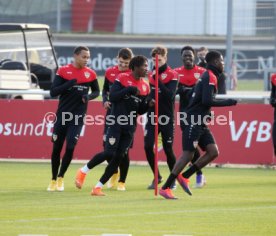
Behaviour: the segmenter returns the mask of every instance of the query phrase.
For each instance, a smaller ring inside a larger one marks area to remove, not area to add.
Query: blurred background
[[[202,46],[212,49],[220,50],[225,56],[226,66],[225,71],[228,77],[228,89],[236,89],[231,80],[239,80],[257,82],[262,89],[269,90],[269,74],[276,71],[276,0],[197,0],[191,1],[185,0],[74,0],[0,0],[0,22],[40,23],[48,24],[53,32],[53,42],[57,55],[59,65],[68,64],[72,58],[72,51],[75,46],[82,44],[89,46],[92,52],[92,56],[90,65],[99,75],[103,75],[106,68],[116,63],[115,59],[119,47],[131,47],[135,54],[143,54],[150,58],[150,49],[158,44],[163,44],[169,48],[169,64],[173,67],[181,66],[180,49],[186,45],[190,45],[197,49]]]

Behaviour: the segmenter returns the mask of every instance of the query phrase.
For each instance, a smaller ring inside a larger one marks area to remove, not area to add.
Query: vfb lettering
[[[253,134],[256,133],[256,142],[264,142],[268,141],[271,137],[271,129],[272,125],[268,122],[253,120],[254,121],[249,122],[244,120],[240,126],[241,127],[237,127],[235,121],[231,121],[230,124],[230,129],[232,141],[236,142],[240,140],[241,137],[245,132],[246,134],[245,148],[250,148],[252,143],[253,137],[254,139]]]

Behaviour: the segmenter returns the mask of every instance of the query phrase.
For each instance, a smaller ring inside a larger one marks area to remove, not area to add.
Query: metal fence
[[[186,0],[97,0],[0,0],[0,22],[7,22],[43,23],[50,25],[52,32],[109,32],[139,34],[162,34],[162,36],[177,35],[183,36],[183,43],[189,43],[194,47],[192,37],[189,42],[185,42],[185,35],[199,37],[204,36],[225,39],[225,44],[222,50],[226,50],[228,76],[250,79],[264,79],[266,71],[273,72],[273,68],[276,68],[276,0],[196,0],[192,1]],[[231,29],[227,28],[230,24]]]

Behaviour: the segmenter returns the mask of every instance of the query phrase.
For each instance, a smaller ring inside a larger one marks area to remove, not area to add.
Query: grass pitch
[[[81,165],[72,163],[65,178],[65,192],[47,192],[46,188],[50,180],[50,163],[10,163],[0,162],[1,185],[0,190],[0,235],[10,236],[24,234],[59,236],[100,235],[104,233],[127,234],[134,236],[190,235],[249,236],[260,235],[264,236],[275,235],[276,229],[276,171],[269,169],[246,169],[208,168],[204,169],[204,173],[207,178],[207,185],[202,189],[193,189],[193,196],[189,196],[183,192],[179,185],[174,194],[180,198],[176,200],[165,200],[159,196],[155,197],[152,191],[145,189],[152,179],[152,175],[148,166],[130,166],[129,175],[127,181],[127,191],[123,192],[105,189],[106,197],[90,197],[91,186],[95,184],[105,168],[104,165],[97,167],[88,174],[86,181],[82,190],[77,190],[74,185],[74,178],[76,171]],[[168,170],[163,165],[160,169],[163,176],[167,178]],[[194,177],[190,182],[194,184]]]

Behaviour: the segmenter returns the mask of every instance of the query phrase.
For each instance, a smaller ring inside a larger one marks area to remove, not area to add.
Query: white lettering
[[[269,57],[266,59],[262,57],[258,57],[258,72],[259,74],[263,72],[265,69],[269,68],[273,68],[273,57],[271,57],[273,56]],[[265,62],[266,60],[267,62],[267,63]]]
[[[5,130],[4,135],[7,136],[11,134],[12,133],[11,129],[12,125],[12,123],[6,123],[5,126]]]
[[[265,142],[269,140],[271,136],[270,133],[271,128],[271,124],[268,122],[260,122],[260,124],[258,130],[256,141],[259,142]]]
[[[240,127],[238,131],[236,133],[235,122],[233,121],[231,122],[230,123],[230,127],[231,137],[233,141],[238,141],[241,135],[245,129],[248,123],[249,122],[243,121],[243,122]]]
[[[245,147],[248,148],[250,147],[252,139],[253,134],[256,130],[256,124],[259,123],[255,120],[253,121],[251,121],[249,127],[247,128],[247,132],[248,134],[247,135]]]

